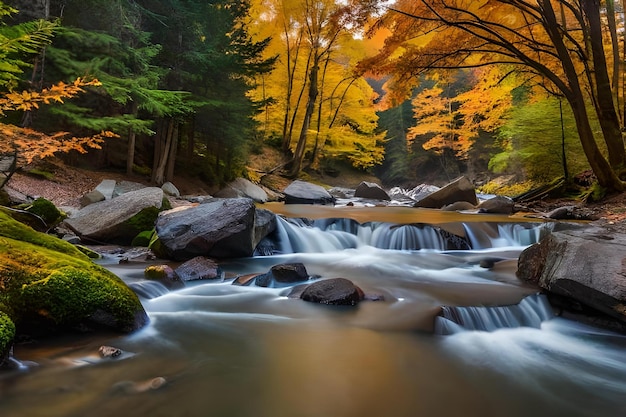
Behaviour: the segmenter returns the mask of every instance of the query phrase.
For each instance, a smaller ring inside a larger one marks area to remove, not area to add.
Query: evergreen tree
[[[161,65],[171,69],[165,79],[165,87],[172,90],[185,90],[191,92],[200,105],[194,116],[184,120],[188,152],[194,151],[204,157],[203,165],[204,173],[216,182],[225,182],[241,172],[249,146],[254,137],[255,124],[252,119],[260,104],[252,101],[248,95],[253,75],[270,71],[275,58],[265,60],[260,57],[269,40],[254,43],[247,32],[246,20],[249,7],[248,1],[222,1],[208,2],[198,0],[180,1],[143,0],[138,2],[145,9],[147,29],[153,33],[153,40],[163,46],[158,58]]]

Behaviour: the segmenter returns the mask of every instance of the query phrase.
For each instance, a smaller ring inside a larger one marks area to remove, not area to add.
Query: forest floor
[[[111,179],[118,181],[130,181],[150,185],[150,179],[139,175],[130,175],[117,171],[102,171],[71,167],[55,160],[36,167],[53,175],[48,179],[17,171],[6,186],[30,197],[43,197],[53,202],[60,207],[80,207],[80,198],[88,192],[93,190],[102,180]],[[565,206],[575,206],[574,212],[585,218],[592,218],[597,225],[606,227],[616,231],[626,232],[626,193],[620,193],[607,196],[598,202],[588,203],[570,199],[560,198],[556,199],[546,198],[523,205],[525,210],[537,213],[547,213],[557,208]],[[338,176],[322,176],[308,173],[309,178],[304,178],[314,182],[336,187],[355,188],[362,181],[379,182],[375,177],[345,170],[341,170]],[[183,195],[210,195],[218,190],[195,178],[178,177],[173,182]]]

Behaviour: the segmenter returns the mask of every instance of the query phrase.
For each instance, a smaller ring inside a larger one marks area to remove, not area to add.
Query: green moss
[[[132,169],[134,173],[139,174],[137,175],[151,176],[152,170],[150,167],[144,166],[139,166],[134,164]]]
[[[15,220],[7,212],[0,208],[0,236],[2,236],[29,243],[81,258],[86,259],[87,257],[78,250],[75,246],[70,243],[46,234],[35,231],[30,227]]]
[[[5,314],[0,311],[0,364],[3,358],[7,355],[9,350],[11,347],[15,334],[16,329],[14,324],[7,314]]]
[[[112,326],[120,330],[132,330],[135,326],[136,314],[143,314],[143,308],[136,295],[116,275],[96,264],[72,245],[57,238],[29,230],[0,212],[0,271],[0,310],[9,315],[18,328],[22,322],[49,324],[64,328],[70,328],[90,320],[94,314],[105,315]],[[10,237],[12,230],[25,241],[16,240]]]
[[[532,181],[528,181],[519,183],[508,183],[504,184],[493,181],[491,181],[478,189],[479,192],[486,194],[493,194],[507,196],[516,196],[528,191],[529,191],[538,185]]]
[[[44,170],[36,169],[32,169],[27,172],[27,174],[31,176],[48,180],[52,181],[55,177],[54,173],[49,172]]]
[[[172,207],[170,201],[167,197],[168,196],[164,196],[162,200],[162,205],[160,209],[160,211],[168,210],[172,209]]]
[[[52,226],[57,224],[65,218],[66,214],[60,211],[53,203],[46,199],[42,198],[37,198],[32,203],[23,209],[37,215],[43,219],[48,225]]]
[[[76,248],[81,252],[91,259],[100,259],[102,256],[97,252],[84,246],[80,245],[75,245]]]
[[[0,188],[0,205],[4,206],[8,206],[10,204],[11,200],[7,192],[2,188]]]
[[[153,228],[152,230],[148,230],[140,232],[131,242],[131,246],[136,247],[149,247],[150,243],[155,232]]]
[[[151,280],[160,280],[168,278],[168,268],[171,270],[170,266],[164,265],[150,265],[144,269],[144,278]]]
[[[151,230],[155,225],[158,215],[161,210],[159,208],[152,206],[143,209],[125,222],[126,225],[134,229],[137,234],[143,231],[147,230]]]
[[[167,250],[166,249],[160,240],[157,233],[154,233],[150,242],[148,246],[157,257],[162,258],[168,258]]]

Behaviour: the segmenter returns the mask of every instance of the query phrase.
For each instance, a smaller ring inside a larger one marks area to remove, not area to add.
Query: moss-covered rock
[[[98,259],[103,258],[101,254],[85,246],[81,245],[74,245],[79,251],[86,255],[91,259]]]
[[[153,236],[155,233],[154,229],[150,230],[148,230],[140,232],[131,242],[131,246],[136,247],[149,247],[151,241]]]
[[[36,231],[14,220],[0,210],[0,311],[15,324],[17,333],[36,331],[49,331],[105,327],[124,332],[136,330],[148,322],[147,316],[137,296],[122,280],[109,271],[91,261],[89,257],[68,242]]]
[[[57,224],[63,220],[67,217],[65,213],[61,212],[52,202],[44,198],[37,198],[30,204],[23,208],[24,210],[34,214],[42,218],[48,226],[53,226]]]
[[[13,322],[8,315],[0,311],[0,368],[6,360],[14,339],[15,335],[15,326]]]

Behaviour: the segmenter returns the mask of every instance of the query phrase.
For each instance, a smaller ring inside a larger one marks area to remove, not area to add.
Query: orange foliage
[[[87,137],[72,137],[68,132],[60,132],[50,135],[45,134],[31,129],[0,123],[0,135],[2,139],[0,142],[0,153],[10,153],[17,151],[21,163],[27,164],[38,158],[42,159],[53,155],[58,152],[66,153],[73,150],[77,151],[81,153],[86,153],[88,148],[100,149],[102,144],[106,138],[117,137],[117,135],[111,132],[105,131],[95,135]]]
[[[115,133],[107,131],[88,137],[73,137],[70,133],[64,132],[55,133],[50,135],[27,128],[20,127],[13,125],[0,123],[0,153],[12,153],[17,151],[21,163],[27,164],[38,158],[42,159],[53,155],[58,152],[66,153],[73,150],[82,153],[86,153],[88,148],[100,149],[106,138],[119,137]],[[64,99],[73,97],[85,91],[82,87],[102,85],[98,80],[86,81],[78,77],[73,83],[68,84],[61,82],[40,91],[9,92],[0,98],[0,115],[7,111],[27,111],[39,108],[40,103],[47,104],[54,102],[63,103]]]
[[[11,92],[5,94],[4,97],[0,97],[0,115],[3,115],[5,111],[19,110],[26,111],[38,108],[40,103],[49,104],[53,102],[63,103],[63,99],[73,97],[85,91],[82,87],[91,86],[98,86],[102,84],[97,80],[86,81],[81,78],[77,78],[73,83],[69,84],[60,82],[48,88],[45,88],[40,91],[33,91]]]

